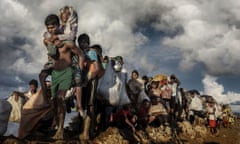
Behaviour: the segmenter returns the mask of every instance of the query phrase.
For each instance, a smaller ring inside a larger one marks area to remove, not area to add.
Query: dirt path
[[[235,123],[232,128],[221,128],[219,132],[219,135],[216,137],[214,137],[210,135],[207,136],[204,141],[206,142],[203,144],[240,144],[240,119],[238,119]]]

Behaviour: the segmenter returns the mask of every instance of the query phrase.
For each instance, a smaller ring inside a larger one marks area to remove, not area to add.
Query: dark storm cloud
[[[235,68],[240,66],[239,53],[240,53],[239,44],[240,36],[239,23],[240,19],[239,15],[240,9],[240,2],[233,0],[226,1],[220,0],[203,1],[195,0],[156,0],[121,0],[117,1],[109,0],[93,0],[89,1],[77,0],[43,0],[39,1],[19,0],[0,0],[0,26],[0,46],[0,63],[1,65],[0,72],[5,75],[0,76],[0,82],[3,81],[5,85],[3,90],[7,89],[6,85],[12,82],[13,86],[17,86],[21,89],[27,86],[22,86],[22,84],[26,84],[32,77],[36,78],[46,60],[46,50],[42,43],[42,35],[45,30],[44,21],[45,17],[50,13],[57,13],[58,9],[66,5],[74,6],[78,13],[79,17],[79,25],[78,34],[86,32],[90,35],[92,44],[98,43],[102,45],[104,49],[104,54],[111,56],[122,55],[125,59],[129,69],[141,67],[141,71],[145,73],[150,73],[156,71],[167,73],[192,73],[200,63],[203,72],[202,77],[209,74],[216,76],[232,75],[239,76],[240,70]],[[160,65],[160,69],[155,67]],[[137,61],[136,58],[142,58]],[[10,78],[10,82],[6,81]],[[204,85],[208,85],[205,81]],[[12,90],[11,86],[8,90]],[[206,81],[210,83],[213,81]]]

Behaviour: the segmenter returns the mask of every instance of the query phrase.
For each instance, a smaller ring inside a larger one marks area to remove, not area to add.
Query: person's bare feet
[[[52,138],[56,140],[63,140],[64,139],[63,132],[64,131],[57,131],[56,133]]]
[[[81,117],[84,117],[84,114],[83,109],[79,109],[78,111]]]
[[[85,116],[82,106],[78,106],[77,108],[77,112],[78,111],[80,116],[84,118]]]

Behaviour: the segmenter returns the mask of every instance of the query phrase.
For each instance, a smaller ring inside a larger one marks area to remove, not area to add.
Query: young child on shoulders
[[[48,51],[48,62],[44,65],[44,69],[49,69],[53,67],[54,65],[54,59],[56,59],[58,55],[57,52],[57,48],[62,47],[63,44],[66,43],[75,43],[76,36],[78,27],[78,16],[75,10],[70,6],[65,6],[59,10],[59,22],[60,24],[58,28],[58,32],[54,34],[52,34],[48,31],[44,33],[43,38],[44,39],[43,41]]]

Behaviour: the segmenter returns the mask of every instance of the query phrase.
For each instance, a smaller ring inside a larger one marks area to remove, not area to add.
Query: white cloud
[[[18,82],[23,83],[24,82],[19,76],[15,76],[15,80]]]
[[[157,69],[153,67],[161,65],[160,69],[165,67],[164,72],[168,72],[167,66],[161,66],[163,60],[170,60],[175,59],[179,60],[179,64],[180,70],[191,70],[199,63],[204,66],[204,70],[207,74],[216,75],[239,75],[240,69],[235,68],[240,66],[240,61],[239,56],[240,51],[239,47],[240,43],[240,19],[239,12],[240,2],[233,0],[226,1],[220,0],[203,1],[195,0],[132,0],[121,0],[117,1],[109,0],[93,0],[89,1],[77,0],[45,0],[28,2],[28,0],[0,0],[0,25],[1,23],[0,32],[1,33],[0,40],[1,47],[0,62],[1,66],[0,70],[9,70],[14,71],[18,75],[22,73],[29,74],[38,74],[44,63],[47,59],[46,54],[46,50],[42,43],[42,35],[45,30],[44,21],[45,17],[51,13],[57,13],[58,9],[66,5],[71,5],[77,10],[79,17],[79,23],[78,34],[83,33],[87,33],[90,35],[92,44],[98,43],[102,45],[105,54],[112,56],[121,55],[129,62],[131,62],[130,66],[141,66],[144,72],[148,72]],[[150,31],[159,32],[158,37],[159,42],[154,44],[148,44],[148,48],[143,46],[148,42],[151,42],[151,38],[146,34]],[[165,48],[173,48],[173,49],[161,50]],[[175,49],[178,49],[176,53]]]
[[[47,14],[52,13],[57,13],[58,9],[66,4],[73,5],[79,15],[79,33],[87,32],[92,38],[92,43],[100,43],[106,50],[108,55],[122,55],[126,57],[131,57],[135,51],[141,51],[140,46],[145,43],[148,39],[143,33],[139,32],[135,33],[134,30],[137,26],[137,22],[147,22],[151,26],[157,30],[174,34],[176,31],[176,36],[161,35],[163,39],[162,43],[168,47],[180,48],[182,58],[180,61],[180,69],[185,70],[191,70],[197,63],[201,63],[205,66],[208,73],[215,74],[238,74],[240,71],[233,68],[240,65],[240,61],[237,55],[240,51],[238,47],[240,37],[238,20],[239,22],[238,9],[239,3],[232,0],[228,5],[215,0],[210,2],[204,1],[181,0],[176,3],[172,0],[168,1],[164,0],[155,1],[151,0],[147,1],[141,0],[127,1],[123,0],[117,1],[113,1],[109,0],[105,1],[67,1],[63,0],[59,1],[40,1],[32,3],[26,1],[6,0],[1,1],[1,19],[5,19],[4,26],[0,31],[7,33],[5,37],[21,36],[32,42],[30,46],[31,50],[24,51],[33,58],[40,53],[39,59],[32,59],[40,65],[46,60],[44,56],[46,53],[41,42],[42,34],[45,28],[43,22]],[[4,36],[1,40],[7,40]]]
[[[205,94],[213,96],[217,101],[217,102],[227,104],[232,103],[230,102],[240,101],[240,94],[238,93],[233,92],[229,91],[225,92],[224,88],[225,87],[217,82],[217,78],[213,76],[207,75],[205,75],[204,80],[203,78],[202,82],[204,86],[204,90],[203,94]]]
[[[206,71],[211,74],[215,75],[226,74],[239,74],[239,70],[234,68],[240,66],[240,61],[236,53],[239,53],[240,49],[236,47],[238,47],[240,43],[239,30],[239,16],[236,15],[236,11],[231,10],[239,8],[239,3],[234,1],[230,1],[230,4],[223,3],[216,0],[210,2],[208,1],[201,1],[203,2],[195,1],[194,3],[190,1],[186,1],[174,9],[169,13],[174,17],[169,19],[171,26],[171,20],[175,19],[176,20],[174,25],[179,24],[177,25],[183,28],[183,32],[172,38],[170,37],[165,37],[163,43],[168,46],[171,47],[179,48],[181,52],[183,57],[180,63],[181,69],[186,70],[190,70],[198,63],[202,63],[206,67]]]
[[[17,73],[22,74],[22,73],[29,74],[36,74],[41,72],[37,70],[40,68],[37,68],[37,63],[33,62],[27,62],[25,58],[19,58],[14,64],[8,67],[9,70],[14,71]]]

